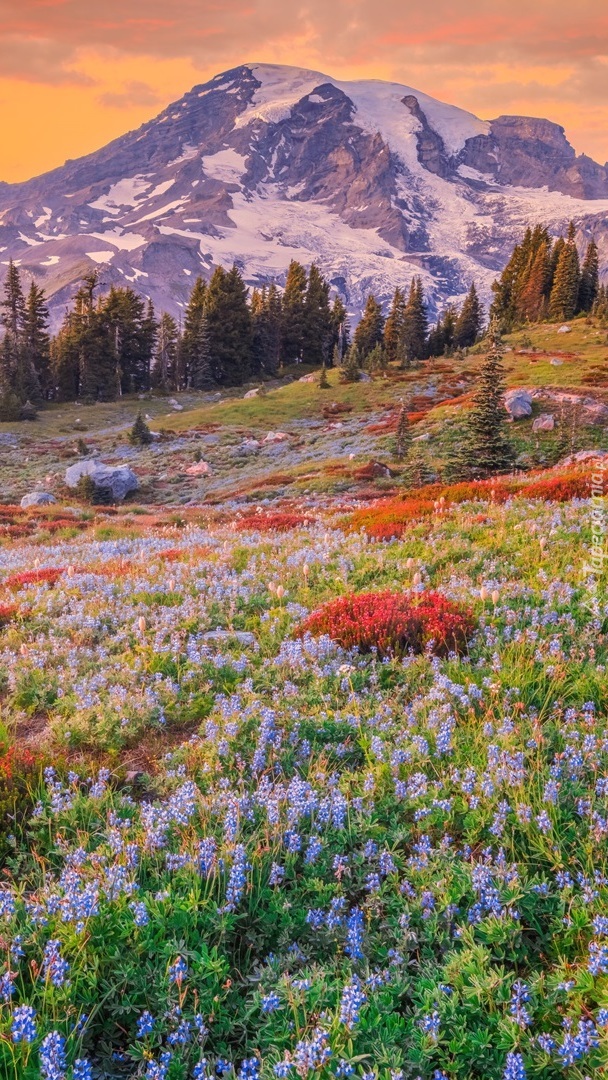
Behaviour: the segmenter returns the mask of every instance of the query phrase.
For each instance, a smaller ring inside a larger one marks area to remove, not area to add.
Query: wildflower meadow
[[[0,808],[0,1075],[7,1080],[263,1080],[353,1078],[360,1080],[575,1080],[601,1076],[608,1067],[608,751],[607,606],[588,607],[591,506],[577,486],[462,492],[457,501],[438,497],[420,512],[381,502],[354,516],[344,509],[275,513],[196,511],[145,521],[126,508],[113,516],[101,508],[65,535],[48,530],[6,540],[0,550]]]

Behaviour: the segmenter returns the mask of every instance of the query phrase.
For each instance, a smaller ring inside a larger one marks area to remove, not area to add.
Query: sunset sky
[[[603,0],[462,0],[410,5],[402,0],[313,0],[299,4],[278,0],[11,0],[0,0],[0,180],[20,181],[94,149],[148,119],[195,84],[227,68],[248,61],[285,63],[314,68],[340,78],[383,78],[402,82],[489,119],[502,113],[521,113],[546,117],[562,124],[575,148],[604,163],[608,157],[608,7]]]

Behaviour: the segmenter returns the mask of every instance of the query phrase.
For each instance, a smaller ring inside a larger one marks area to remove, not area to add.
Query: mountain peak
[[[180,313],[196,275],[209,276],[215,265],[238,263],[250,285],[284,281],[290,259],[317,263],[357,316],[371,290],[384,299],[419,273],[435,310],[462,296],[474,278],[486,297],[516,238],[529,223],[545,222],[557,232],[575,217],[582,237],[593,232],[601,246],[607,243],[608,169],[575,154],[560,126],[537,118],[503,116],[488,122],[406,85],[376,80],[343,81],[309,69],[253,62],[226,71],[193,88],[149,122],[89,155],[24,184],[0,185],[0,245],[4,262],[12,258],[47,288],[56,312],[62,311],[82,273],[93,264],[101,267],[104,285],[130,283],[161,308]]]

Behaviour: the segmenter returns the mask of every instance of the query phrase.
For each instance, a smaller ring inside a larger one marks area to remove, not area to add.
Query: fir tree
[[[597,245],[593,239],[588,244],[581,270],[578,299],[578,310],[582,312],[592,312],[599,291],[599,258]]]
[[[304,336],[302,354],[304,362],[318,367],[328,358],[332,337],[331,315],[329,303],[329,285],[322,275],[314,262],[310,268],[304,305]]]
[[[327,374],[327,366],[325,360],[322,365],[320,378],[319,383],[319,389],[329,389],[330,385]]]
[[[465,437],[452,463],[454,473],[463,477],[485,477],[509,471],[514,465],[515,453],[506,429],[507,413],[504,404],[504,369],[502,363],[503,350],[497,320],[490,327],[490,348],[479,374],[472,409],[467,419]]]
[[[77,344],[79,363],[79,394],[85,402],[110,401],[115,399],[119,391],[119,374],[114,335],[103,305],[95,303],[95,293],[98,283],[98,273],[94,271],[84,277],[83,283],[76,294],[72,322],[72,329]]]
[[[205,307],[209,332],[212,375],[216,381],[230,386],[241,385],[249,375],[251,367],[251,316],[247,300],[247,290],[238,268],[234,265],[228,273],[221,267],[216,268],[207,289]]]
[[[48,330],[49,314],[44,291],[32,280],[26,301],[23,325],[23,347],[28,362],[34,370],[41,396],[46,399],[50,397],[52,386],[50,358],[50,336]]]
[[[403,365],[409,365],[412,361],[424,359],[427,354],[427,335],[428,327],[422,282],[418,276],[412,279],[408,300],[404,314],[403,343]]]
[[[464,349],[472,347],[478,339],[481,333],[483,318],[482,309],[474,283],[472,283],[454,327],[453,336],[453,343],[456,348]]]
[[[290,364],[297,360],[301,359],[304,346],[305,324],[305,306],[307,286],[307,277],[305,268],[298,261],[292,260],[288,269],[285,287],[282,300],[282,330],[281,359],[282,365]]]
[[[196,363],[196,351],[199,346],[201,324],[205,316],[205,308],[207,292],[207,286],[203,278],[199,276],[196,280],[192,289],[185,312],[183,333],[179,342],[178,353],[176,389],[185,389],[192,385],[192,368]]]
[[[574,227],[571,222],[567,240],[561,252],[556,268],[550,297],[549,308],[550,317],[554,320],[569,320],[575,315],[578,303],[580,271],[578,253],[576,248]]]
[[[15,340],[19,340],[24,328],[26,308],[25,300],[21,282],[20,273],[18,268],[11,259],[9,263],[4,285],[4,298],[0,306],[2,310],[1,322],[7,332],[13,335]]]
[[[520,318],[531,322],[535,322],[542,318],[546,311],[550,277],[550,244],[544,240],[539,246],[533,258],[527,278],[519,296],[517,313]]]
[[[155,345],[151,375],[152,385],[162,390],[177,390],[177,366],[178,328],[174,318],[169,313],[163,313],[158,324],[158,330]]]
[[[329,355],[333,358],[337,356],[337,361],[332,359],[333,366],[339,366],[344,355],[350,344],[350,330],[347,311],[340,296],[336,296],[332,305],[330,317],[332,334],[330,351]]]
[[[360,381],[361,377],[362,357],[355,340],[343,357],[340,371],[342,380],[346,383],[354,383]]]
[[[362,317],[355,331],[354,338],[354,343],[360,355],[362,362],[371,353],[375,346],[382,342],[384,330],[384,318],[381,305],[372,293],[368,297]]]
[[[148,426],[141,413],[139,412],[129,433],[129,441],[132,445],[141,446],[148,446],[152,441],[152,434]]]
[[[392,363],[403,360],[402,351],[404,343],[405,313],[406,304],[404,294],[398,286],[394,294],[391,308],[384,327],[384,346],[388,363]]]
[[[206,313],[203,310],[202,317],[198,320],[190,341],[189,368],[189,386],[195,390],[203,390],[210,389],[214,384],[212,368],[211,337]]]
[[[412,435],[405,405],[401,404],[396,431],[394,450],[394,456],[397,461],[403,461],[407,456],[412,443]]]

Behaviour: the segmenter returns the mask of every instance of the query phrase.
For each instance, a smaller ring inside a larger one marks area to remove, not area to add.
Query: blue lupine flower
[[[155,1023],[154,1017],[152,1015],[148,1010],[144,1010],[139,1018],[138,1018],[136,1030],[137,1038],[143,1038],[152,1031]]]
[[[508,1052],[505,1067],[503,1074],[503,1080],[526,1080],[526,1074],[523,1057],[519,1052]]]
[[[65,1050],[65,1037],[55,1030],[45,1036],[40,1046],[39,1055],[41,1075],[45,1080],[65,1080],[67,1064]]]
[[[35,1024],[36,1010],[32,1007],[25,1004],[14,1009],[11,1030],[12,1038],[13,1042],[17,1043],[22,1041],[28,1043],[33,1042],[36,1037],[36,1022]]]

